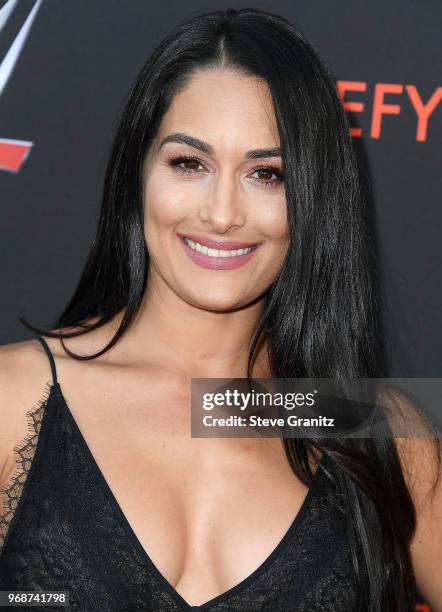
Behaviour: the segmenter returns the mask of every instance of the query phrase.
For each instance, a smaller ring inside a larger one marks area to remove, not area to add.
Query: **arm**
[[[415,506],[416,514],[416,529],[410,542],[410,554],[419,592],[429,605],[432,612],[442,612],[442,473],[438,477],[438,460],[437,453],[441,450],[436,448],[433,439],[429,435],[424,438],[421,432],[418,437],[402,438],[395,438],[405,480]]]

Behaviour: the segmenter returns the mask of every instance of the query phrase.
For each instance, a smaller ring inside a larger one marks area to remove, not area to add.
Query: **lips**
[[[183,239],[183,238],[187,238],[191,240],[209,248],[215,249],[228,250],[235,250],[255,246],[259,243],[236,241],[219,241],[202,235],[198,235],[184,234],[178,233],[178,236]]]
[[[240,246],[239,249],[248,249],[243,253],[232,255],[232,251],[237,250],[231,248],[223,250],[231,252],[227,255],[222,253],[222,249],[218,247],[214,248],[205,244],[195,249],[195,241],[192,239],[198,236],[190,236],[177,234],[177,238],[181,244],[186,254],[193,262],[201,267],[214,270],[232,270],[240,267],[248,263],[255,255],[257,250],[259,249],[260,243],[229,242],[218,243],[220,242],[209,240],[210,244],[235,245],[248,245],[246,246]],[[207,242],[207,237],[197,237]]]

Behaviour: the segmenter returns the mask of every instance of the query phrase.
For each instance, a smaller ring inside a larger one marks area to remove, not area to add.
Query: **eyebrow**
[[[175,143],[184,144],[208,154],[213,154],[214,151],[212,146],[208,143],[184,133],[173,133],[164,138],[161,142],[159,148],[160,148],[167,143]],[[281,157],[281,149],[276,147],[272,148],[248,150],[245,155],[245,159],[251,159],[273,157]]]

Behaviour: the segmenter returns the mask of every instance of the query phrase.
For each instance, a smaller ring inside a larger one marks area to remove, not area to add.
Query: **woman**
[[[189,425],[190,379],[198,377],[374,377],[382,375],[374,283],[371,277],[365,214],[347,122],[329,72],[291,24],[274,14],[252,8],[202,14],[181,24],[157,48],[140,73],[120,123],[108,167],[97,234],[84,271],[70,304],[48,331],[24,322],[38,338],[2,347],[2,478],[5,505],[0,573],[0,589],[68,591],[70,609],[142,610],[410,610],[414,579],[436,611],[442,600],[438,562],[441,525],[431,515],[442,511],[432,440],[354,439],[191,439]],[[30,404],[28,437],[20,438]],[[47,352],[53,380],[48,381]],[[45,394],[35,402],[46,380]]]

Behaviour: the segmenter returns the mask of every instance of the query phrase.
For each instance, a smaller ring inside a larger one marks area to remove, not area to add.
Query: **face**
[[[278,275],[288,248],[288,231],[282,160],[278,150],[280,145],[270,93],[265,82],[224,69],[208,69],[196,73],[185,89],[176,95],[164,116],[144,163],[144,207],[145,237],[150,258],[149,284],[165,283],[173,292],[188,303],[210,310],[226,310],[245,306],[261,296]]]

